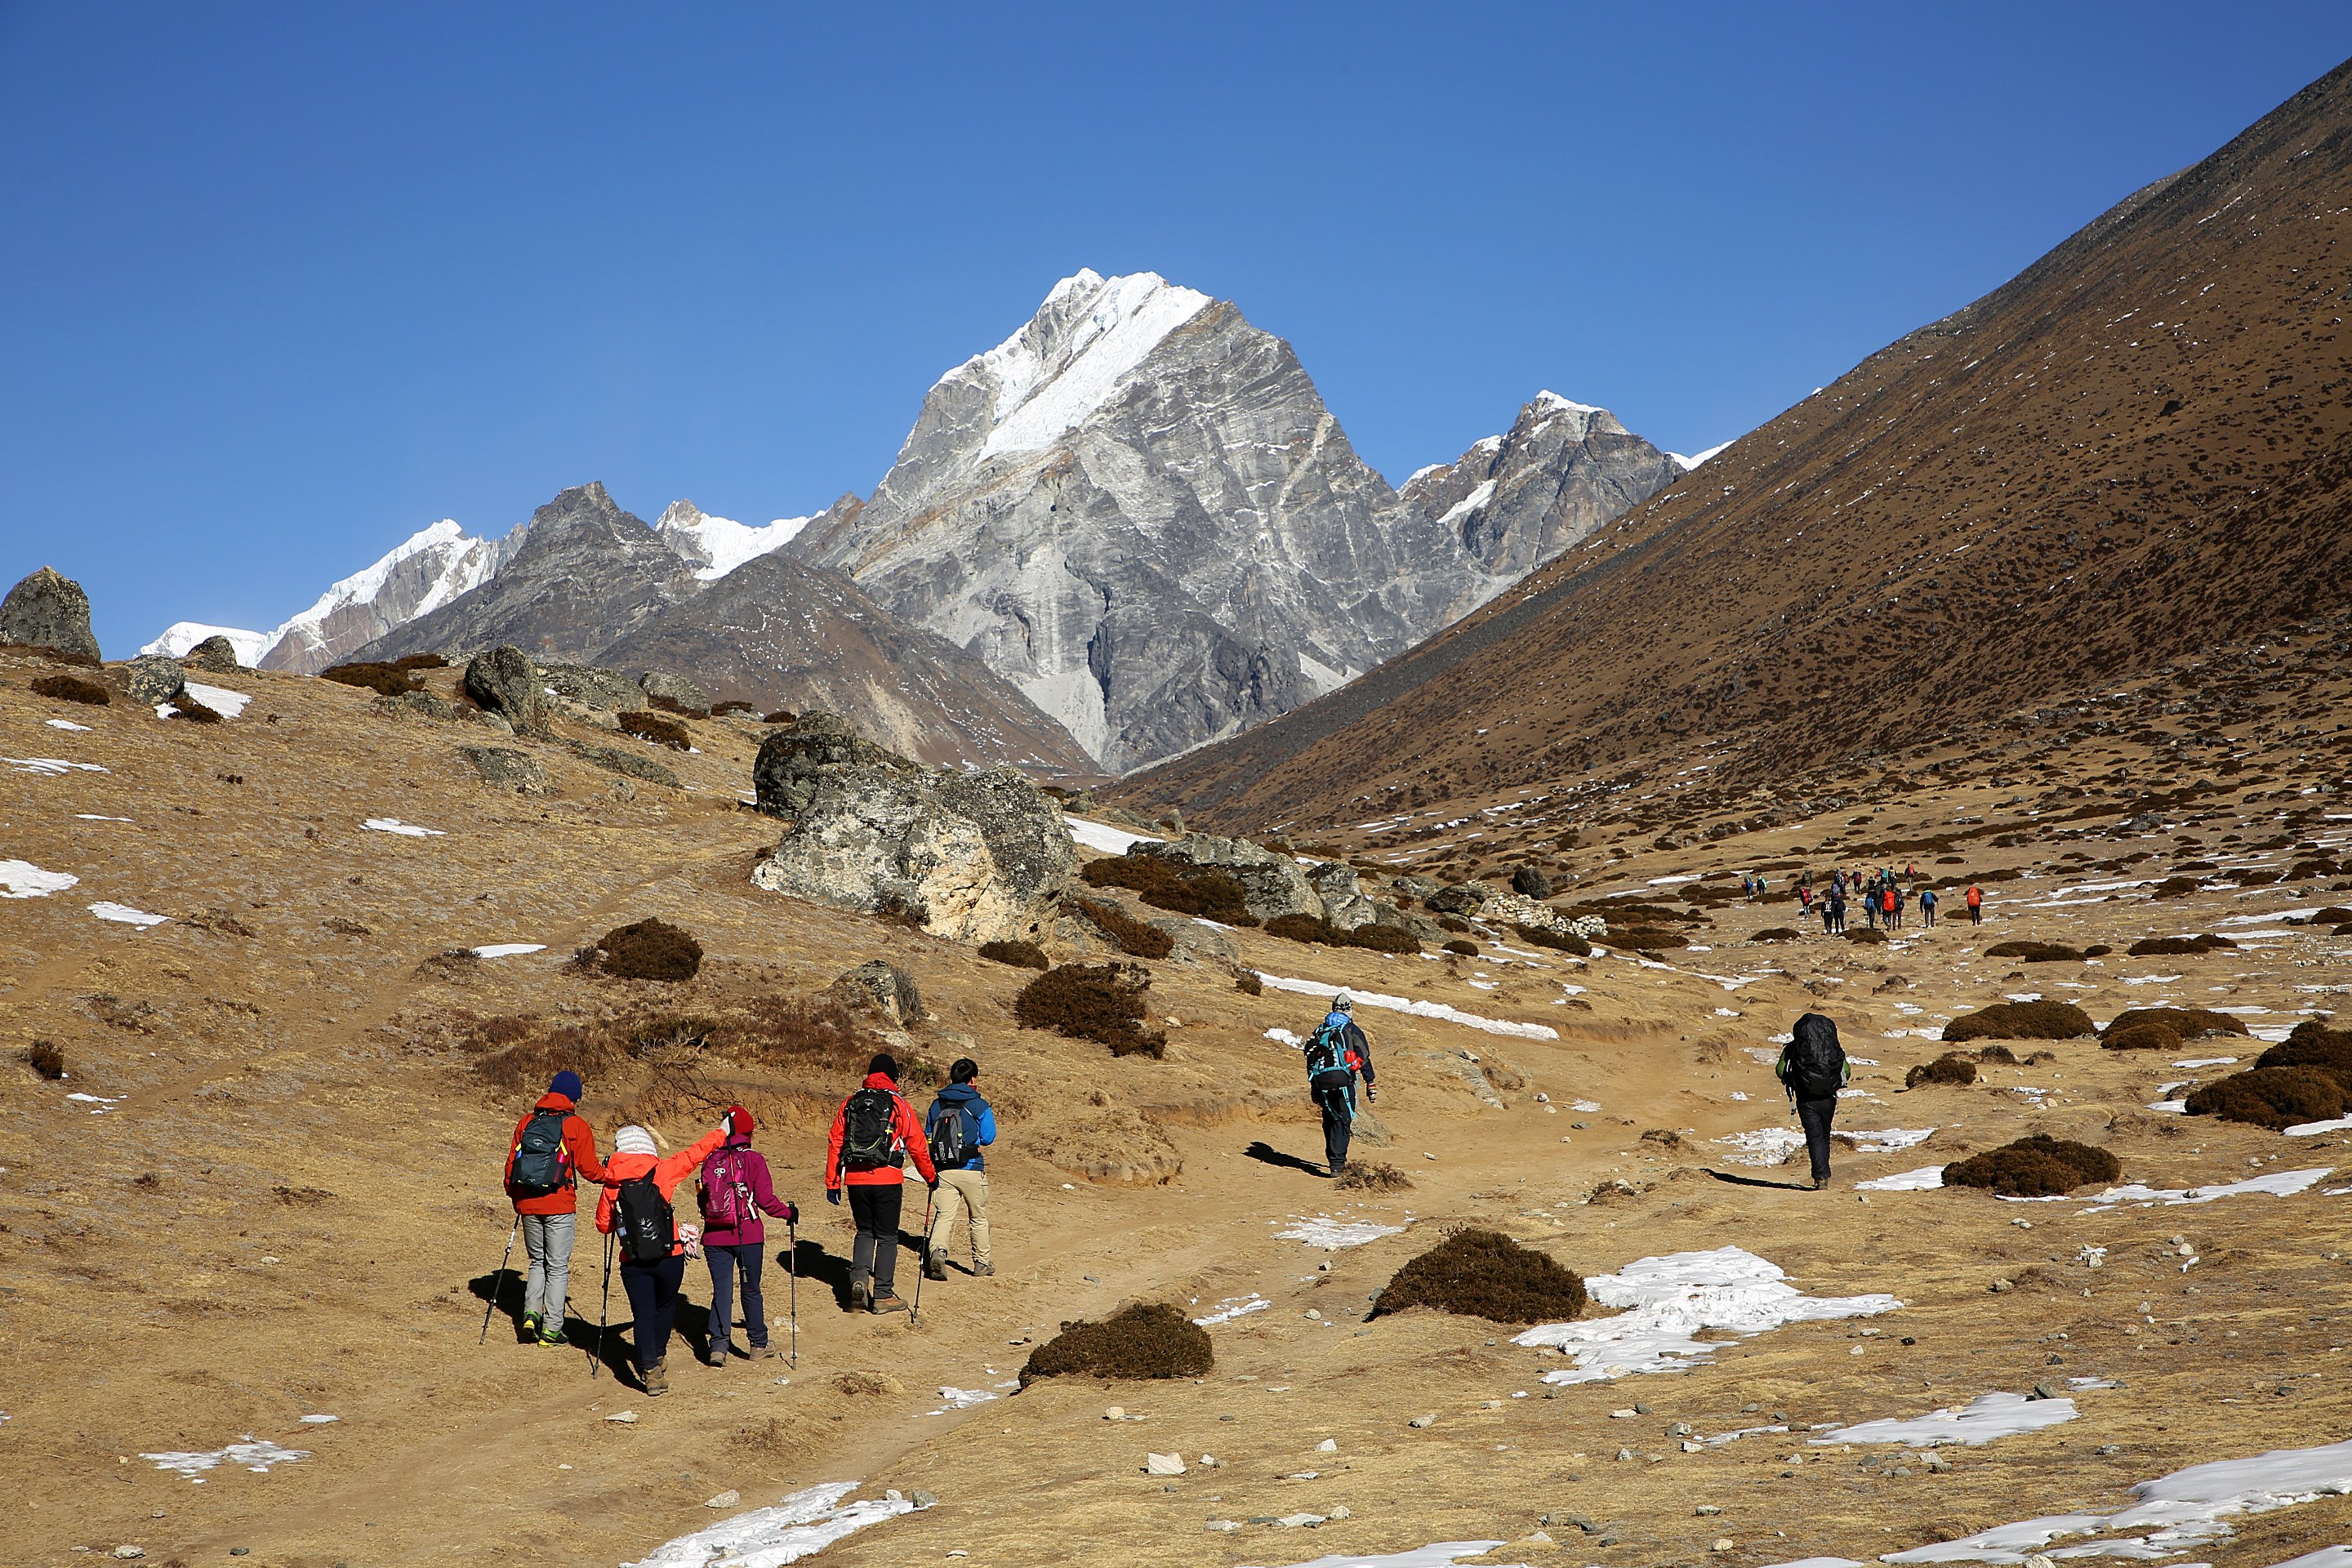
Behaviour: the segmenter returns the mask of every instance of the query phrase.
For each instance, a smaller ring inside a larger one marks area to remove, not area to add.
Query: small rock
[[[2013,1289],[2013,1282],[2007,1279],[1996,1279],[1990,1282],[1988,1288],[1992,1294],[2010,1293]]]
[[[925,1510],[937,1506],[938,1500],[937,1496],[924,1489],[918,1489],[909,1492],[909,1500],[917,1510]]]
[[[627,1424],[635,1424],[639,1418],[634,1409],[613,1414],[604,1418],[608,1423]]]
[[[1239,1521],[1228,1520],[1213,1520],[1206,1521],[1204,1527],[1207,1531],[1216,1532],[1236,1532],[1244,1527]]]
[[[1720,1514],[1722,1510],[1718,1505],[1699,1505],[1694,1509],[1695,1517],[1708,1517]]]
[[[707,1500],[704,1505],[707,1509],[719,1510],[736,1507],[740,1501],[740,1489],[730,1489]]]
[[[2033,1386],[2031,1397],[2036,1400],[2047,1400],[2062,1397],[2062,1390],[2052,1383],[2044,1381],[2036,1383]]]
[[[1157,1477],[1182,1476],[1188,1472],[1186,1465],[1180,1454],[1147,1453],[1146,1473]]]
[[[1323,1453],[1333,1453],[1338,1451],[1339,1446],[1336,1439],[1327,1438],[1316,1444],[1316,1451]]]
[[[1611,1411],[1611,1419],[1628,1419],[1633,1418],[1638,1414],[1633,1407],[1626,1407]]]
[[[1734,1542],[1728,1537],[1717,1539],[1711,1545],[1710,1550],[1716,1552],[1727,1552],[1734,1550]]]
[[[1277,1518],[1274,1522],[1278,1526],[1289,1528],[1316,1528],[1326,1521],[1327,1516],[1307,1512],[1301,1512]]]
[[[1335,1520],[1344,1520],[1352,1517],[1351,1510],[1347,1505],[1337,1505],[1331,1510],[1328,1518]]]
[[[1127,1413],[1124,1407],[1120,1405],[1113,1405],[1107,1408],[1104,1414],[1104,1420],[1118,1421],[1125,1419]]]
[[[145,1554],[143,1547],[127,1543],[119,1545],[113,1550],[112,1556],[118,1559],[131,1560],[143,1558]]]
[[[1416,1429],[1424,1429],[1433,1425],[1438,1417],[1433,1414],[1426,1414],[1409,1419],[1408,1426]]]
[[[1615,1456],[1615,1459],[1619,1462],[1633,1462],[1639,1457],[1629,1447],[1620,1447]]]
[[[1309,1309],[1304,1314],[1305,1318],[1311,1321],[1321,1321],[1321,1315],[1318,1310]]]

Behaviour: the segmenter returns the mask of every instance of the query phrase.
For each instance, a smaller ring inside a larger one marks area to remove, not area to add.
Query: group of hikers
[[[712,1283],[705,1364],[772,1356],[761,1285],[766,1216],[785,1222],[792,1242],[784,1261],[798,1281],[797,1206],[776,1196],[766,1160],[752,1145],[757,1122],[738,1104],[690,1146],[664,1157],[650,1129],[632,1123],[617,1130],[609,1159],[599,1160],[593,1129],[576,1110],[584,1089],[580,1075],[566,1068],[516,1125],[505,1162],[504,1183],[516,1213],[515,1232],[523,1237],[528,1260],[520,1329],[525,1341],[562,1347],[581,1180],[599,1186],[595,1226],[607,1238],[604,1287],[608,1297],[614,1259],[633,1319],[634,1363],[646,1394],[667,1393],[666,1359],[689,1256],[703,1258]],[[925,1277],[945,1279],[949,1241],[959,1216],[967,1220],[974,1276],[992,1276],[984,1149],[997,1139],[994,1112],[977,1088],[980,1066],[968,1057],[952,1064],[949,1082],[920,1118],[898,1085],[899,1065],[887,1052],[874,1056],[862,1084],[837,1108],[828,1137],[823,1183],[828,1203],[847,1201],[856,1226],[848,1285],[849,1309],[880,1314],[908,1310],[895,1288],[906,1170],[910,1163],[937,1203],[924,1231]],[[697,1222],[677,1217],[677,1188],[694,1177]],[[734,1293],[740,1279],[748,1350],[733,1343]]]
[[[1846,932],[1850,902],[1861,904],[1869,926],[1892,931],[1903,928],[1908,909],[1916,908],[1921,928],[1935,927],[1940,896],[1933,885],[1919,881],[1916,864],[1898,874],[1891,866],[1874,872],[1833,870],[1825,885],[1817,894],[1810,870],[1801,874],[1795,884],[1802,915],[1819,911],[1824,935],[1838,935]],[[1984,896],[1981,888],[1971,882],[1962,895],[1971,923],[1981,923]]]

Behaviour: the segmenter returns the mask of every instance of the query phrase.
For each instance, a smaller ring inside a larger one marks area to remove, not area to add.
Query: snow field
[[[880,1499],[845,1504],[844,1500],[860,1485],[857,1481],[825,1483],[787,1495],[770,1507],[750,1510],[699,1531],[664,1543],[642,1560],[623,1568],[778,1568],[805,1558],[860,1530],[888,1518],[912,1511],[915,1506],[894,1490]]]

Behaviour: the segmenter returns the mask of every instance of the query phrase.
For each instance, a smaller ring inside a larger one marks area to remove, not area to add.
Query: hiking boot
[[[540,1312],[527,1312],[522,1316],[520,1329],[523,1341],[527,1342],[540,1338],[542,1331],[543,1317]]]
[[[728,1349],[722,1346],[715,1348],[701,1359],[705,1365],[714,1369],[724,1369],[728,1363],[729,1354]]]
[[[874,1296],[869,1311],[876,1315],[908,1310],[908,1303],[893,1290],[887,1289]]]
[[[541,1328],[537,1336],[537,1343],[548,1347],[564,1347],[569,1342],[563,1329],[559,1325],[551,1328]]]
[[[996,1273],[992,1263],[985,1261],[975,1261],[972,1267],[972,1272],[975,1277],[992,1277]]]
[[[1825,1174],[1819,1174],[1811,1178],[1811,1190],[1818,1191],[1827,1190],[1831,1184],[1831,1178]]]
[[[871,1309],[873,1298],[870,1286],[864,1280],[852,1280],[849,1290],[849,1307],[852,1311],[866,1310]]]
[[[772,1359],[783,1353],[766,1343],[755,1343],[750,1347],[748,1353],[750,1359]]]
[[[936,1281],[943,1281],[948,1278],[947,1257],[943,1249],[933,1249],[927,1254],[923,1273],[927,1279]]]
[[[666,1394],[668,1389],[665,1363],[657,1362],[649,1367],[641,1369],[640,1377],[648,1396],[658,1396]]]

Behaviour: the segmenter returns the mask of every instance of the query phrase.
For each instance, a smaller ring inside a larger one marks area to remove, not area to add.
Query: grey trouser
[[[570,1263],[577,1223],[576,1212],[548,1215],[520,1215],[522,1234],[530,1261],[524,1293],[524,1312],[540,1314],[551,1327],[561,1328],[565,1319]]]
[[[944,1254],[960,1210],[968,1211],[973,1263],[982,1265],[991,1262],[991,1237],[988,1212],[988,1184],[984,1170],[950,1170],[940,1172],[939,1205],[931,1246]]]

